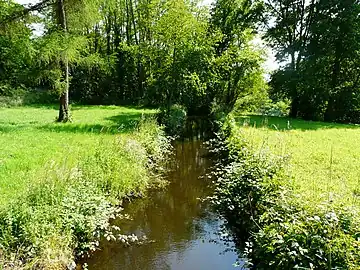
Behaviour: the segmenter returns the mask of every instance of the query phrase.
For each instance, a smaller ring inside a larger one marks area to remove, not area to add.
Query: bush
[[[52,104],[57,103],[59,98],[59,94],[55,91],[44,90],[38,89],[39,90],[22,88],[23,87],[13,88],[8,85],[0,85],[0,107],[11,107],[27,105],[40,104]]]
[[[180,105],[173,105],[168,109],[164,109],[160,112],[159,117],[160,122],[165,126],[166,133],[172,136],[178,136],[182,134],[185,128],[187,116],[187,113],[186,108]]]
[[[215,208],[226,219],[226,230],[230,231],[244,255],[248,257],[252,265],[257,269],[358,269],[360,265],[360,215],[355,208],[336,207],[330,202],[310,208],[303,202],[298,199],[292,185],[291,177],[287,174],[286,157],[279,157],[265,151],[252,149],[241,134],[241,131],[230,116],[223,126],[221,139],[224,143],[217,143],[227,146],[222,151],[227,154],[227,159],[222,161],[218,166],[219,176],[216,186],[215,194],[211,199]]]
[[[285,101],[279,101],[275,103],[271,103],[271,102],[264,105],[260,110],[261,114],[268,116],[275,116],[279,117],[288,116],[290,111],[290,102],[287,100],[283,100]]]

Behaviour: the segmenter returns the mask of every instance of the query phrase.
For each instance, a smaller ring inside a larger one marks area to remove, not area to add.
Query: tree
[[[28,67],[32,65],[33,57],[33,48],[30,37],[31,37],[31,31],[27,25],[33,21],[33,18],[26,18],[26,19],[13,22],[7,24],[7,27],[0,27],[0,88],[2,88],[2,94],[6,94],[5,92],[8,87],[26,82],[26,75],[28,71]],[[22,8],[20,4],[0,2],[0,21],[14,12]]]
[[[310,28],[313,22],[315,15],[315,0],[308,1],[304,0],[281,0],[270,1],[265,1],[266,12],[264,18],[266,32],[264,37],[272,49],[275,49],[277,60],[289,62],[289,63],[286,67],[286,72],[276,74],[277,78],[281,74],[285,75],[286,73],[287,78],[282,80],[287,85],[285,89],[292,102],[290,114],[293,117],[297,117],[299,112],[300,100],[297,77],[297,73],[304,58],[304,54],[309,41],[310,32]]]
[[[272,81],[273,91],[276,95],[280,94],[291,99],[291,116],[314,120],[337,121],[360,121],[359,107],[360,101],[358,80],[359,76],[359,35],[359,2],[355,0],[335,1],[316,0],[308,1],[279,0],[279,1],[268,1],[267,5],[272,24],[267,29],[266,38],[277,52],[278,59],[288,61],[287,65],[273,74]]]
[[[211,12],[210,26],[212,30],[220,34],[220,38],[214,47],[216,53],[216,57],[213,65],[214,75],[213,83],[210,84],[208,91],[213,94],[213,103],[217,103],[225,112],[231,111],[234,107],[239,98],[250,94],[255,90],[254,85],[265,85],[254,81],[258,80],[263,81],[263,77],[258,75],[263,73],[261,66],[264,59],[264,55],[262,51],[257,48],[252,43],[257,30],[256,25],[259,20],[263,10],[263,6],[261,1],[240,0],[235,1],[231,0],[218,0],[214,5]],[[261,90],[266,92],[266,86]]]
[[[43,0],[43,1],[27,8],[19,9],[8,15],[2,22],[3,25],[25,17],[35,11],[42,13],[47,19],[43,21],[46,22],[47,33],[44,35],[55,35],[58,40],[64,42],[69,43],[69,39],[76,35],[83,26],[94,22],[94,18],[98,18],[97,14],[99,10],[100,1],[94,0],[89,0],[85,1],[79,0]],[[61,122],[66,122],[70,120],[69,101],[69,60],[67,52],[61,52],[59,61],[58,62],[61,70],[59,80],[57,84],[60,96],[60,103],[58,121]],[[56,44],[61,48],[65,48],[64,44]],[[60,50],[51,50],[57,54]],[[74,42],[70,42],[71,44],[76,45]],[[76,46],[72,49],[76,50]]]

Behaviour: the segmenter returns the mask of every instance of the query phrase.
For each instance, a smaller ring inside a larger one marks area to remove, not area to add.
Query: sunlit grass
[[[74,166],[85,157],[93,155],[100,142],[113,142],[113,134],[120,134],[124,136],[134,128],[136,120],[140,119],[141,115],[154,113],[153,109],[149,110],[111,106],[74,106],[72,112],[73,122],[64,124],[54,122],[58,112],[56,107],[21,107],[0,109],[0,143],[1,147],[0,156],[0,207],[4,206],[25,192],[31,184],[44,177],[51,166],[64,166],[70,168]]]
[[[268,150],[277,155],[289,155],[289,171],[293,179],[296,192],[304,203],[314,204],[318,204],[324,201],[331,201],[337,204],[351,205],[355,204],[359,205],[360,191],[360,168],[359,164],[360,156],[360,128],[355,125],[347,125],[305,121],[274,117],[250,116],[242,116],[237,118],[241,129],[245,135],[246,139],[258,149]]]

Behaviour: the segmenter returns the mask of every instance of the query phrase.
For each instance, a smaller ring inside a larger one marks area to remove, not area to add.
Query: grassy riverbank
[[[2,148],[0,154],[0,189],[2,195],[0,199],[0,262],[3,267],[12,269],[25,264],[36,269],[46,266],[60,269],[74,258],[75,252],[80,253],[96,247],[97,241],[102,232],[109,226],[108,221],[116,212],[114,205],[127,195],[141,193],[151,184],[151,176],[156,170],[156,166],[163,162],[169,145],[162,131],[151,117],[143,120],[143,115],[151,115],[155,111],[109,106],[75,106],[73,110],[74,123],[60,124],[54,122],[57,110],[51,107],[21,107],[0,109],[0,143]]]
[[[360,212],[358,197],[359,169],[355,166],[359,156],[357,142],[360,137],[358,126],[310,122],[280,118],[270,118],[255,116],[234,118],[229,117],[223,128],[223,138],[220,142],[223,155],[227,155],[227,160],[219,168],[221,173],[213,201],[215,206],[227,221],[227,227],[240,244],[240,248],[258,269],[296,269],[360,269]]]

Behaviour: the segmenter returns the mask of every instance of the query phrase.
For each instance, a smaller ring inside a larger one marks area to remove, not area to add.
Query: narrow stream
[[[210,160],[206,158],[206,151],[200,140],[176,142],[174,160],[167,178],[170,183],[165,190],[155,192],[146,198],[135,201],[125,207],[124,212],[131,216],[132,220],[119,222],[118,226],[122,229],[121,233],[126,234],[146,235],[148,239],[154,241],[146,244],[124,247],[119,242],[103,242],[101,249],[85,261],[88,265],[88,269],[130,270],[160,270],[165,269],[180,270],[197,269],[202,270],[219,269],[223,270],[236,269],[234,265],[238,257],[236,253],[231,251],[225,252],[229,247],[222,243],[218,235],[219,228],[221,222],[207,203],[197,198],[203,198],[211,194],[211,180],[205,176],[211,165]]]

